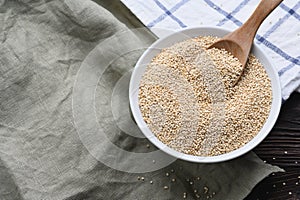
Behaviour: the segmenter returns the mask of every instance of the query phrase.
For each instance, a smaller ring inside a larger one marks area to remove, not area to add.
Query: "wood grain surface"
[[[254,149],[255,153],[262,159],[268,163],[279,166],[285,170],[285,172],[272,174],[256,186],[252,192],[246,199],[251,200],[261,199],[262,200],[300,200],[300,93],[294,93],[283,105],[278,119],[273,129],[268,136],[259,146]]]

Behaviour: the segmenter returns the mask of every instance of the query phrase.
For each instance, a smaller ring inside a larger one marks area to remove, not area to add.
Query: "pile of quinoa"
[[[170,47],[163,49],[156,55],[148,66],[141,80],[139,90],[139,105],[145,122],[158,139],[170,147],[183,153],[200,156],[214,156],[230,152],[243,146],[256,136],[263,126],[269,114],[272,100],[271,82],[263,66],[256,57],[251,54],[243,72],[240,61],[227,51],[214,48],[206,49],[209,45],[218,40],[218,38],[209,36],[199,36],[175,44]],[[233,84],[242,72],[241,77],[235,87]]]

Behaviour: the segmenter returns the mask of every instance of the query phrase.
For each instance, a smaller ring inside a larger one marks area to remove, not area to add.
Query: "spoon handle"
[[[239,44],[243,44],[243,49],[247,51],[248,48],[250,52],[250,50],[253,39],[258,29],[263,21],[283,0],[261,0],[261,1],[249,19],[240,27],[235,31],[225,37],[226,39],[230,39],[235,41],[235,42]],[[248,44],[249,46],[245,45]]]

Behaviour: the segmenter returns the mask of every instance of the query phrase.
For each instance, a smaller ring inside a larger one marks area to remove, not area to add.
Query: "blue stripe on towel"
[[[285,72],[294,67],[295,67],[296,64],[295,63],[291,63],[291,64],[283,68],[278,72],[279,76],[282,76]],[[300,56],[296,57],[299,59],[300,59]]]
[[[179,27],[186,28],[184,27],[188,27],[171,13],[173,13],[177,10],[182,6],[188,2],[190,0],[183,0],[178,3],[173,7],[169,10],[160,2],[158,0],[154,0],[154,1],[165,13],[159,16],[159,17],[148,24],[147,27],[149,27],[149,28],[154,26],[158,23],[160,22],[168,16],[169,16],[181,26]]]
[[[274,24],[275,25],[271,27],[263,36],[265,38],[269,37],[271,33],[275,31],[281,24],[291,16],[294,16],[290,14],[290,10],[293,10],[293,13],[295,13],[294,10],[297,10],[300,6],[300,1],[291,9],[287,8],[285,5],[281,4],[280,7],[285,8],[283,9],[289,12],[282,18]],[[296,14],[294,14],[294,15],[297,19]]]
[[[270,42],[266,39],[259,35],[256,35],[256,39],[260,42],[264,44],[264,45],[272,50],[287,60],[297,65],[300,65],[300,60],[297,58],[295,58],[289,55],[279,48]]]
[[[204,0],[208,5],[217,11],[221,14],[225,16],[228,20],[230,20],[238,26],[241,26],[242,24],[241,22],[232,15],[229,13],[225,11],[214,3],[212,1],[208,0]]]
[[[281,2],[280,6],[283,10],[287,11],[290,15],[294,16],[296,19],[300,20],[300,15],[295,12],[295,11],[298,7],[295,9],[296,8],[291,9],[282,3]],[[298,3],[295,7],[300,3],[298,1]]]
[[[230,13],[222,20],[217,24],[217,26],[221,26],[225,24],[225,22],[231,19],[233,15],[239,12],[250,0],[245,0],[243,1]]]

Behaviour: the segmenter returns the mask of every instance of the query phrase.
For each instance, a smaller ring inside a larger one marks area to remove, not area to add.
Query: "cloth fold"
[[[188,199],[196,198],[205,199],[210,195],[217,199],[239,200],[245,197],[257,183],[272,172],[282,171],[280,168],[264,163],[253,152],[237,159],[222,163],[202,165],[178,160],[154,170],[137,174],[111,168],[109,164],[120,167],[125,166],[127,170],[133,172],[145,163],[127,156],[128,152],[143,153],[147,155],[151,152],[159,152],[144,138],[133,137],[130,133],[141,134],[132,120],[128,109],[128,75],[139,57],[151,42],[143,38],[144,31],[132,31],[115,19],[113,15],[92,1],[69,0],[59,1],[7,1],[0,1],[0,110],[0,199],[6,200],[15,199],[37,200],[122,199],[181,199],[185,193]],[[98,142],[99,134],[105,135],[105,139],[124,151],[111,151],[109,143]],[[167,155],[162,155],[150,161],[156,167],[163,162]],[[93,112],[77,116],[85,108],[92,108]],[[95,120],[98,127],[89,127]],[[99,130],[95,135],[91,135],[91,130]],[[82,127],[85,133],[86,138],[82,138]],[[88,75],[79,80],[83,72]],[[82,90],[78,90],[77,85],[84,86]],[[76,104],[77,97],[83,102]],[[90,80],[97,80],[91,84]]]
[[[177,1],[161,0],[146,1],[140,0],[121,0],[137,17],[159,37],[164,37],[164,32],[160,29],[166,29],[174,31],[189,27],[204,26],[219,26],[234,30],[241,26],[248,18],[261,0],[236,0],[232,1],[220,0],[206,0],[202,1],[190,0],[175,0]],[[256,36],[255,41],[271,58],[280,78],[283,100],[287,100],[293,91],[300,91],[300,57],[297,45],[300,41],[300,1],[290,0],[285,0],[267,17],[259,29]]]

